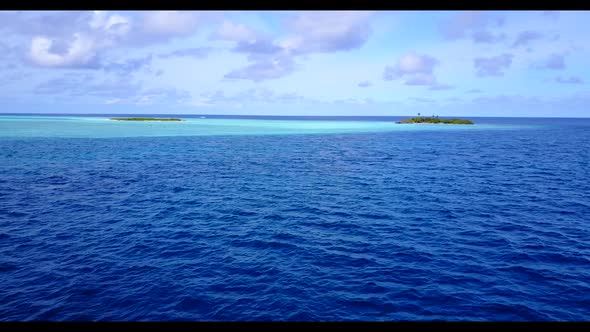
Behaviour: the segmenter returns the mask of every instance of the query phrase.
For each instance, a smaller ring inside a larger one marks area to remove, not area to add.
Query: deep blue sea
[[[396,118],[276,118],[195,116],[182,123],[127,123],[111,121],[106,117],[0,115],[0,321],[543,321],[590,321],[590,119],[472,118],[476,125],[395,125]]]

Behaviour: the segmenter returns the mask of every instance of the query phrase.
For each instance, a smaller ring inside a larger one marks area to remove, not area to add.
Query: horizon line
[[[377,118],[400,117],[414,117],[418,116],[423,117],[430,117],[432,116],[418,115],[289,115],[247,114],[214,114],[192,113],[30,113],[26,112],[20,113],[8,113],[0,112],[0,116],[13,115],[43,115],[47,116],[76,115],[88,116],[135,115],[149,115],[184,116],[188,115],[201,116],[231,116],[242,117],[246,116],[259,117],[307,117],[316,118],[339,117],[350,118],[354,117]],[[541,116],[482,116],[460,115],[452,116],[442,115],[436,115],[439,117],[462,117],[485,118],[550,118],[573,119],[590,119],[590,116],[583,117]]]

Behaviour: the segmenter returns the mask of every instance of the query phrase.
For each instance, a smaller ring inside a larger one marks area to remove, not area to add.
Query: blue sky
[[[161,11],[70,11],[16,12],[0,11],[0,113],[170,113],[288,115],[352,115],[369,116],[426,114],[431,115],[589,117],[590,113],[590,37],[590,11],[375,11]]]

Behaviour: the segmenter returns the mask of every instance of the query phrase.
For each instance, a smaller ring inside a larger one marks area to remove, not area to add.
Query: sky
[[[443,116],[590,117],[590,37],[590,11],[112,11],[1,11],[0,16],[0,113],[58,113],[195,114],[360,116],[436,115]]]

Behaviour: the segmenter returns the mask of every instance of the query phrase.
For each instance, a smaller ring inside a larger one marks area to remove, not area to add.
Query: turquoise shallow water
[[[196,118],[186,117],[184,122],[141,122],[113,121],[106,117],[41,116],[11,116],[5,115],[0,117],[0,137],[80,137],[93,138],[126,137],[179,136],[255,135],[321,134],[340,133],[349,133],[429,130],[481,130],[504,129],[515,127],[526,127],[522,125],[506,124],[502,125],[494,124],[480,124],[463,126],[459,125],[397,124],[392,121],[328,121],[260,119]]]
[[[108,122],[104,117],[0,116],[0,320],[99,321],[336,321],[457,320],[498,321],[590,321],[590,119],[475,119],[475,126],[431,125],[395,125],[395,119],[278,119],[192,118],[183,123],[136,123]]]

